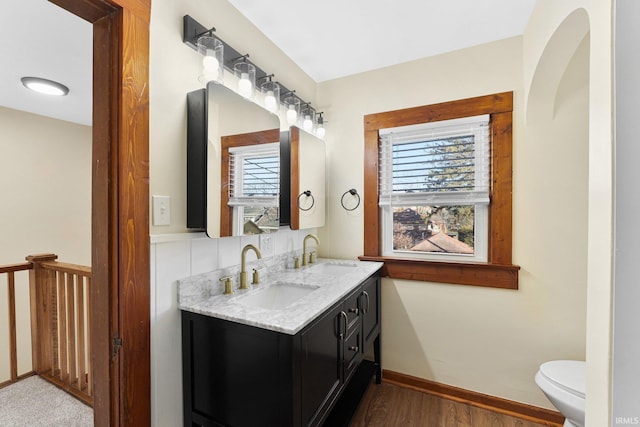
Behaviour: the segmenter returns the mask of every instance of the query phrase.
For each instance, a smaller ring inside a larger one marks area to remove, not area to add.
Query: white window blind
[[[418,204],[435,205],[456,205],[489,204],[489,164],[489,115],[484,115],[380,130],[380,154],[379,205],[384,206],[410,206]]]
[[[230,147],[229,152],[230,157],[229,180],[229,206],[252,206],[277,207],[279,203],[279,168],[280,160],[279,143],[270,143],[257,146],[243,147]]]

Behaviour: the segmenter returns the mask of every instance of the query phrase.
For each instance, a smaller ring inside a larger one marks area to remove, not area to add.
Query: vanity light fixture
[[[324,139],[326,132],[324,125],[324,123],[323,112],[319,112],[317,113],[316,124],[316,136],[321,139]]]
[[[36,92],[48,95],[59,96],[66,96],[69,92],[69,88],[64,85],[54,81],[42,78],[34,77],[22,77],[21,80],[22,84],[27,88]]]
[[[306,103],[304,108],[302,109],[301,113],[303,120],[302,126],[304,130],[311,133],[313,129],[315,114],[315,110],[311,107],[309,103]]]
[[[252,99],[254,94],[255,85],[256,69],[254,65],[248,62],[249,53],[240,57],[235,59],[234,68],[234,73],[237,78],[238,76],[238,93],[242,96],[246,98]]]
[[[300,117],[300,108],[302,103],[311,109],[307,123],[301,125],[309,132],[313,132],[315,110],[306,102],[296,95],[294,90],[289,89],[279,82],[271,82],[273,74],[269,74],[256,65],[248,61],[249,54],[244,55],[219,38],[215,38],[211,35],[215,28],[208,29],[187,14],[183,16],[183,43],[204,55],[203,64],[204,72],[200,79],[204,83],[214,79],[222,84],[224,69],[237,76],[238,80],[237,92],[245,98],[254,99],[256,83],[266,79],[258,88],[263,94],[262,105],[268,110],[277,114],[281,103],[283,104],[286,122],[290,126],[297,124]],[[205,41],[208,47],[200,48],[200,44],[205,45]]]
[[[297,121],[300,113],[300,99],[294,95],[295,91],[289,92],[289,96],[285,97],[283,101],[286,113],[285,112],[287,124],[290,126],[294,125]]]
[[[264,78],[269,79],[261,84],[261,90],[264,95],[263,103],[265,108],[272,113],[277,114],[278,112],[280,101],[280,87],[278,83],[272,81],[271,78],[275,75],[271,74],[264,77]]]
[[[201,82],[205,83],[209,81],[215,81],[222,82],[224,69],[223,65],[224,61],[224,44],[219,40],[209,35],[197,37],[197,51],[203,55],[202,63],[203,65],[203,72],[199,79]],[[214,27],[207,32],[210,33],[216,29]]]

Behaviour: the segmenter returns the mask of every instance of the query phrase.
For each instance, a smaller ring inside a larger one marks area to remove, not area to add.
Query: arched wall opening
[[[536,65],[526,101],[524,116],[525,122],[520,130],[522,136],[514,150],[516,161],[514,165],[514,217],[517,233],[514,237],[517,251],[513,256],[517,263],[522,258],[523,274],[530,274],[539,298],[544,298],[544,314],[539,321],[549,331],[547,340],[537,343],[542,361],[560,359],[586,359],[586,330],[588,257],[589,183],[589,98],[591,45],[588,16],[583,9],[578,9],[568,16],[549,38]]]
[[[583,9],[577,9],[567,16],[554,32],[547,43],[537,64],[528,91],[526,110],[526,122],[530,123],[540,120],[548,120],[554,117],[558,103],[556,99],[565,73],[580,46],[584,46],[585,41],[589,36],[589,20],[587,12]]]

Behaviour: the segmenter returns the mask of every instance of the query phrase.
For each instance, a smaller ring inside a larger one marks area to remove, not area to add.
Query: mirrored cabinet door
[[[281,132],[281,152],[283,153],[282,166],[281,209],[283,222],[288,223],[293,230],[323,227],[325,222],[326,197],[325,182],[326,155],[324,141],[305,131],[293,126],[286,132]],[[289,207],[288,215],[284,210]]]
[[[276,232],[279,226],[280,149],[279,144],[279,118],[253,102],[244,98],[221,84],[210,82],[206,88],[187,94],[188,112],[187,151],[187,228],[204,228],[209,237],[219,237]]]

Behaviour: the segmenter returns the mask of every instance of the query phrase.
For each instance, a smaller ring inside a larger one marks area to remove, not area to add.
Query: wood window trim
[[[518,289],[518,272],[520,267],[512,264],[512,126],[513,92],[505,92],[490,95],[368,115],[364,117],[364,250],[361,260],[380,261],[386,263],[382,273],[392,278],[513,289]],[[381,256],[380,217],[378,183],[379,161],[379,130],[389,128],[472,116],[489,114],[491,118],[491,168],[489,220],[488,261],[484,263],[466,263],[438,262]]]

